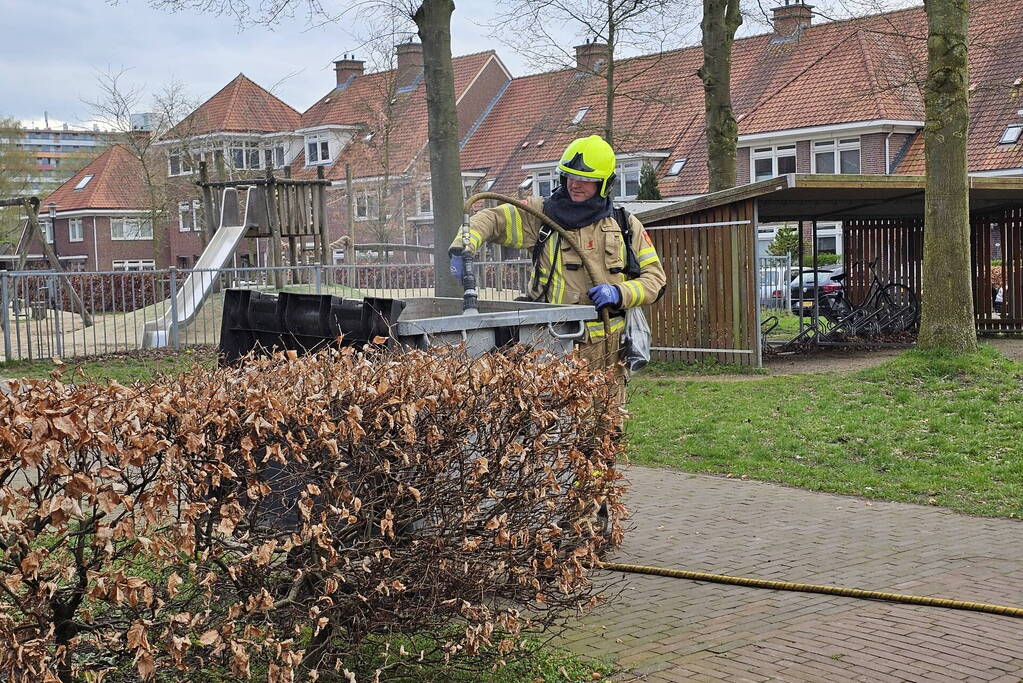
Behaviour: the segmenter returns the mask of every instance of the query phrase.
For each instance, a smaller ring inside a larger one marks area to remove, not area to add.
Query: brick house
[[[114,144],[43,200],[40,209],[40,224],[65,270],[149,270],[167,265],[154,251],[154,233],[141,164],[126,148]],[[28,246],[29,254],[42,254],[41,246],[34,240]],[[56,211],[54,225],[50,225],[48,209],[52,204]]]
[[[168,230],[166,263],[188,266],[199,252],[197,194],[192,182],[198,158],[205,158],[216,177],[235,178],[287,166],[294,178],[313,178],[321,165],[332,184],[328,212],[335,258],[341,258],[351,237],[367,251],[388,251],[379,244],[431,245],[433,238],[422,47],[410,42],[397,47],[395,68],[367,74],[364,62],[347,56],[335,63],[335,81],[328,92],[301,114],[241,74],[177,126],[160,143],[167,152],[168,173],[181,192],[167,212],[177,218],[178,230]],[[739,127],[736,181],[739,185],[787,173],[923,173],[923,78],[926,73],[926,18],[922,7],[814,25],[812,6],[787,0],[773,11],[774,31],[737,40],[733,47],[732,100]],[[514,195],[546,196],[557,185],[556,160],[571,139],[603,130],[605,82],[601,75],[604,46],[590,42],[577,47],[575,67],[513,78],[494,51],[453,58],[465,191],[484,189]],[[628,205],[635,197],[643,164],[654,166],[662,195],[672,200],[693,197],[707,192],[703,86],[696,73],[703,60],[699,46],[617,61],[621,97],[616,100],[614,145],[619,159],[615,200]],[[971,87],[970,172],[985,175],[1023,175],[1023,37],[1018,20],[1018,0],[975,0],[971,5]],[[820,251],[842,252],[840,224],[819,224]],[[346,168],[352,169],[352,217],[348,215]],[[773,239],[773,228],[764,227],[761,250]]]

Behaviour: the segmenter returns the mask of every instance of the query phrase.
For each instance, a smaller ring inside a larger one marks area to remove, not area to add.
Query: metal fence
[[[790,284],[792,279],[791,270],[792,264],[790,255],[783,256],[759,256],[757,261],[760,305],[765,308],[783,311],[791,310],[791,288]]]
[[[423,264],[373,264],[348,266],[309,265],[277,268],[228,268],[213,270],[114,271],[61,273],[44,271],[0,271],[0,321],[3,330],[3,360],[68,358],[138,350],[153,346],[185,347],[218,344],[225,289],[244,288],[267,292],[281,291],[331,294],[347,298],[378,297],[405,298],[434,296],[434,266]],[[511,300],[525,292],[531,266],[527,260],[475,263],[481,300]],[[284,287],[278,290],[274,287],[274,271],[283,271]]]

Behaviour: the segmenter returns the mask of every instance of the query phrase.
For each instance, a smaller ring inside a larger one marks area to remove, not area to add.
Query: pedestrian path
[[[620,680],[667,681],[991,681],[1019,683],[1023,680],[1023,619],[973,612],[860,600],[834,596],[756,589],[644,575],[607,573],[601,581],[604,591],[622,590],[619,597],[591,612],[561,640],[567,648],[584,654],[614,656],[624,670]],[[609,559],[620,562],[805,583],[825,584],[1023,607],[1023,521],[972,517],[939,508],[835,496],[764,483],[633,467],[625,471],[632,485],[626,501],[633,514],[624,546]]]

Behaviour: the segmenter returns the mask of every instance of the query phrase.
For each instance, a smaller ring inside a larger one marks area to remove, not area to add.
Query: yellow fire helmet
[[[578,138],[571,142],[564,152],[558,166],[559,173],[595,182],[601,182],[600,197],[606,197],[614,182],[615,176],[616,161],[614,152],[610,145],[597,134],[582,138]]]

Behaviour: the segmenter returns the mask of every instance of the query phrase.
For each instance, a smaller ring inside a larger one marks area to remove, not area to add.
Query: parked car
[[[812,315],[815,301],[819,300],[823,310],[831,299],[828,295],[833,295],[842,289],[841,276],[845,274],[842,266],[834,266],[834,267],[805,270],[800,276],[793,279],[790,285],[791,297],[791,309],[793,313],[798,314],[802,311],[803,315]],[[819,292],[815,296],[815,282]]]

